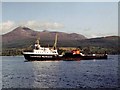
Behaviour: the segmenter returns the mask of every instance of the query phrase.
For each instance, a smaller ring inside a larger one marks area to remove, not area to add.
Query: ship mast
[[[39,42],[40,38],[37,38],[36,43],[37,44],[41,45],[40,44],[40,40]]]
[[[55,41],[55,42],[53,46],[53,49],[56,49],[57,43],[58,34],[56,32]]]
[[[39,49],[40,47],[40,38],[38,33],[36,39],[37,37],[37,39],[35,43],[35,49]]]
[[[40,45],[40,37],[38,32],[37,37],[36,44]]]

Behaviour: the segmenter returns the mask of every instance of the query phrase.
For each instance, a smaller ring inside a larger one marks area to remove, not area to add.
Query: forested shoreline
[[[118,48],[117,47],[115,48],[110,48],[96,47],[92,46],[90,47],[59,47],[58,50],[59,54],[66,53],[64,52],[69,52],[76,49],[79,49],[82,53],[87,54],[94,54],[92,53],[99,54],[104,54],[105,53],[114,55],[119,54],[120,54],[120,52]],[[30,51],[33,49],[31,48],[27,49],[29,48],[18,48],[20,49],[16,48],[3,48],[2,51],[1,56],[11,56],[22,55],[22,52],[25,51]]]

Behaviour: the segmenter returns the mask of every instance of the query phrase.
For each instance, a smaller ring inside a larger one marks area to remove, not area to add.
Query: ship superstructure
[[[23,54],[26,60],[39,60],[37,59],[41,60],[50,59],[54,59],[58,57],[58,52],[56,47],[57,41],[57,33],[56,35],[55,42],[53,47],[52,48],[46,47],[41,47],[39,40],[40,39],[37,39],[35,44],[34,47],[35,47],[32,52],[23,52]]]

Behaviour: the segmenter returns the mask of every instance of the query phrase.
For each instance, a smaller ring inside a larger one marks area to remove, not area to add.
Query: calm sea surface
[[[117,88],[118,86],[118,78],[117,74],[118,66],[118,56],[116,55],[110,55],[107,60],[90,60],[72,61],[41,61],[25,62],[25,60],[23,56],[3,56],[2,59],[2,88]]]

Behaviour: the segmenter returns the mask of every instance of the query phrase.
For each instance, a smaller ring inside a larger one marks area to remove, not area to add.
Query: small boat
[[[39,39],[37,39],[35,44],[34,46],[35,48],[30,52],[31,51],[27,52],[29,51],[25,52],[24,50],[23,54],[26,60],[31,61],[36,61],[34,60],[41,61],[46,61],[50,60],[54,61],[59,60],[59,61],[62,60],[69,61],[84,60],[99,59],[107,59],[107,54],[90,54],[86,55],[82,53],[81,54],[79,50],[73,50],[72,52],[66,53],[62,55],[60,55],[59,56],[58,51],[56,47],[57,41],[57,33],[56,35],[55,42],[53,46],[53,48],[52,48],[46,47],[48,48],[44,47],[41,47],[39,41]]]

